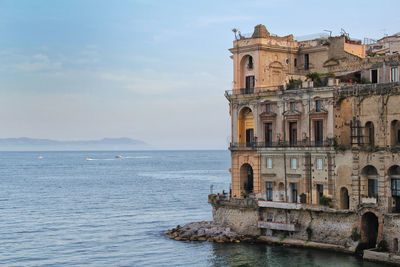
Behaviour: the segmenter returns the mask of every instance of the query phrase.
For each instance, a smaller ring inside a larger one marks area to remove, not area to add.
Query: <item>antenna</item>
[[[323,31],[329,32],[329,37],[333,36],[332,35],[332,31],[330,30],[325,30]]]

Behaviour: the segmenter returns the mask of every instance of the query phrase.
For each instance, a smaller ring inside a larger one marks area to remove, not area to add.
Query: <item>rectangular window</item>
[[[400,179],[393,179],[391,180],[392,196],[400,197]]]
[[[271,104],[266,104],[266,113],[270,113],[271,111]]]
[[[291,162],[290,160],[291,164],[291,169],[297,169],[297,158],[291,158]]]
[[[271,182],[267,182],[267,201],[272,201],[273,199],[273,183]]]
[[[395,67],[391,68],[391,82],[397,82],[399,81],[398,74],[399,74],[398,67]]]
[[[323,121],[321,120],[315,120],[314,123],[314,131],[315,145],[318,146],[322,146],[323,144]]]
[[[297,58],[295,58],[294,61],[294,67],[297,67]]]
[[[316,112],[321,112],[321,101],[320,100],[316,100],[315,103],[315,108]]]
[[[309,70],[309,54],[305,54],[305,70]]]
[[[323,168],[323,159],[322,158],[318,158],[317,161],[317,170],[322,170]]]
[[[270,169],[272,168],[272,158],[267,158],[266,163],[266,167]]]
[[[297,122],[289,122],[289,140],[290,146],[295,146],[297,143]]]
[[[265,145],[267,146],[271,146],[272,144],[272,123],[266,123],[265,126]]]
[[[296,103],[294,102],[290,102],[290,111],[292,112],[296,111]]]
[[[376,69],[372,69],[371,72],[371,83],[378,83],[378,70]]]
[[[375,199],[378,195],[378,180],[376,179],[368,179],[368,197],[375,197]]]

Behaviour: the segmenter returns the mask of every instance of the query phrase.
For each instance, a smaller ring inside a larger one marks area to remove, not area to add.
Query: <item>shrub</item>
[[[331,202],[331,198],[324,195],[322,195],[319,200],[321,202],[319,202],[321,205],[328,206],[330,203]]]
[[[355,227],[352,229],[351,238],[353,241],[357,241],[360,240],[361,237],[359,233],[358,234],[358,229],[359,228]]]

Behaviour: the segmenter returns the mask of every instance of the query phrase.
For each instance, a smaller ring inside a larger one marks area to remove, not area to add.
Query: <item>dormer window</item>
[[[317,112],[321,112],[321,100],[316,100],[315,103],[315,111]]]
[[[248,69],[252,69],[253,67],[253,60],[252,56],[249,56],[248,65]]]
[[[293,112],[296,110],[296,103],[294,102],[290,102],[290,111]]]
[[[271,113],[271,104],[269,103],[267,104],[266,105],[266,113]]]

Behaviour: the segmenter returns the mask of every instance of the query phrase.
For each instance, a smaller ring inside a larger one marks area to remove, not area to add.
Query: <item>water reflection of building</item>
[[[234,74],[233,90],[224,93],[230,104],[232,127],[231,154],[232,198],[257,198],[261,223],[257,223],[263,234],[273,235],[272,231],[300,231],[299,226],[293,226],[299,221],[298,214],[289,212],[305,209],[326,210],[322,205],[330,205],[330,210],[343,211],[357,219],[354,227],[367,247],[373,247],[382,240],[386,241],[390,250],[397,253],[400,226],[386,227],[385,222],[396,223],[400,209],[400,110],[400,85],[398,81],[400,56],[396,55],[370,58],[365,53],[365,46],[344,36],[334,37],[298,42],[291,35],[283,37],[271,36],[264,25],[257,25],[251,38],[242,37],[233,42],[232,54]],[[286,213],[281,221],[285,226],[275,224],[283,209]]]

